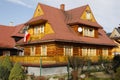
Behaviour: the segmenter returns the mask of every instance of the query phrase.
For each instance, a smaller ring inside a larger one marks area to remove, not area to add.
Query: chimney
[[[65,4],[61,4],[60,7],[60,9],[64,11],[65,9]]]
[[[11,22],[10,21],[9,26],[13,26],[13,24],[15,23]]]

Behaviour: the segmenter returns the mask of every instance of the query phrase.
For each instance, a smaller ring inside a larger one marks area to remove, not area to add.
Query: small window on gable
[[[90,10],[86,10],[86,18],[87,20],[91,20],[91,11]]]

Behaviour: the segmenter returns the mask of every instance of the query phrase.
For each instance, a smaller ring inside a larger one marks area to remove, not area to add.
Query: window
[[[34,28],[34,34],[38,34],[38,28],[40,27],[36,26]]]
[[[96,56],[96,49],[94,48],[88,48],[84,47],[83,49],[82,47],[82,56]]]
[[[64,46],[64,55],[67,56],[72,56],[73,54],[73,47],[71,46]]]
[[[35,54],[35,47],[33,46],[31,46],[31,54],[29,55],[34,56]]]
[[[44,25],[41,25],[40,28],[40,33],[44,33]]]
[[[44,33],[44,24],[37,26],[34,27],[34,34]]]
[[[3,55],[6,56],[10,56],[10,51],[3,51]]]
[[[103,48],[102,51],[103,56],[108,56],[108,49],[107,48]]]
[[[86,12],[86,18],[87,20],[91,20],[91,13],[88,9]]]
[[[47,46],[45,45],[41,45],[41,56],[47,56]]]
[[[88,56],[87,49],[88,48],[82,48],[82,56]]]
[[[83,36],[95,37],[94,36],[94,28],[89,28],[85,27],[83,32]]]

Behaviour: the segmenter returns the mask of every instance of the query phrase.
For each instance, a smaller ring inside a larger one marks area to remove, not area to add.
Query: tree
[[[9,56],[5,56],[3,60],[4,61],[0,61],[0,79],[4,80],[8,80],[9,75],[10,73],[11,68],[12,70],[12,62],[10,60]]]
[[[3,58],[2,66],[8,69],[9,72],[12,68],[13,66],[13,65],[11,61],[10,62],[10,57],[9,56],[5,56],[4,60]]]
[[[25,75],[24,70],[23,70],[21,65],[19,63],[15,63],[14,66],[11,71],[9,78],[9,80],[25,80]]]
[[[71,56],[69,57],[68,58],[68,62],[70,63],[70,67],[73,69],[71,74],[73,79],[71,80],[78,80],[78,69],[81,68],[81,70],[84,65],[84,61],[83,58],[82,58],[75,56]]]

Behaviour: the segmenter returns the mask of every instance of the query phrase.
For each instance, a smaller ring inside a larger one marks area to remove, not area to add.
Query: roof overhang
[[[36,17],[31,19],[26,23],[24,24],[27,25],[34,25],[46,22],[48,20],[44,18],[46,17],[42,16],[39,16],[41,17]]]
[[[92,43],[81,41],[67,40],[57,39],[55,40],[43,40],[35,41],[27,43],[19,44],[22,45],[29,45],[42,43],[55,42],[62,42],[71,43],[84,44],[94,45],[105,46],[114,47],[118,45],[112,44],[106,44],[102,43],[104,44],[100,43]]]

